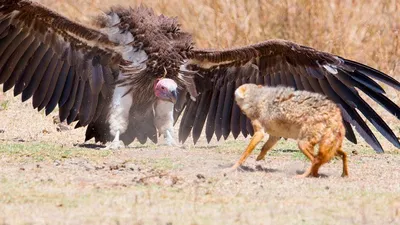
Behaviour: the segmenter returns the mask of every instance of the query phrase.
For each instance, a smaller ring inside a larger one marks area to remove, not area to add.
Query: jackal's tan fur
[[[305,177],[310,175],[314,176],[318,176],[318,170],[321,165],[327,162],[336,155],[342,156],[343,164],[343,171],[342,176],[348,176],[346,153],[341,148],[345,133],[345,129],[342,120],[340,108],[333,102],[326,97],[322,95],[305,91],[296,91],[292,88],[282,87],[263,87],[259,85],[251,84],[244,84],[235,91],[235,100],[245,115],[251,119],[254,130],[254,135],[249,145],[241,158],[232,168],[235,169],[243,163],[254,148],[263,138],[266,132],[270,135],[268,140],[264,145],[261,152],[256,160],[264,159],[265,155],[278,141],[282,137],[298,140],[298,145],[300,149],[312,162],[312,166],[300,176]],[[315,156],[314,152],[314,145],[319,144],[319,151]]]

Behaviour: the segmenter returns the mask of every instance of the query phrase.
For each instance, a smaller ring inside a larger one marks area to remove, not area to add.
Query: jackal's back
[[[329,129],[333,132],[335,130],[342,130],[343,123],[340,108],[332,101],[320,94],[306,91],[297,91],[292,88],[277,86],[279,87],[262,87],[254,85],[246,85],[242,96],[236,96],[237,103],[245,114],[252,120],[256,120],[260,121],[267,133],[276,136],[297,139],[304,133],[308,134],[311,132],[313,136],[320,137]]]

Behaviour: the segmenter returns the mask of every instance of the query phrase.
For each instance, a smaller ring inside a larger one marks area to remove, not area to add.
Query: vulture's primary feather
[[[47,115],[58,106],[60,118],[71,123],[77,120],[77,127],[87,126],[86,141],[92,138],[103,143],[113,140],[117,135],[126,145],[137,139],[144,144],[148,138],[157,143],[157,131],[155,126],[153,109],[156,99],[153,88],[156,81],[161,78],[170,78],[178,84],[178,97],[173,114],[175,120],[182,116],[178,138],[183,142],[192,134],[193,142],[197,141],[204,128],[208,142],[214,136],[227,138],[231,132],[235,139],[241,133],[245,136],[254,134],[249,120],[240,110],[234,101],[233,95],[235,88],[246,82],[272,86],[281,85],[323,94],[340,105],[343,115],[347,138],[356,144],[356,138],[351,126],[378,152],[383,152],[382,146],[359,113],[364,115],[379,132],[396,147],[400,148],[399,141],[389,126],[359,95],[359,91],[363,92],[382,106],[389,112],[399,118],[400,108],[385,95],[385,92],[376,79],[400,91],[400,83],[391,77],[366,65],[285,40],[269,40],[256,44],[227,50],[204,50],[195,48],[190,34],[182,31],[176,19],[156,14],[150,9],[143,6],[132,8],[115,7],[97,17],[93,29],[74,22],[37,3],[26,0],[0,0],[0,83],[5,91],[14,88],[14,95],[22,94],[22,101],[33,98],[33,107],[45,110]]]

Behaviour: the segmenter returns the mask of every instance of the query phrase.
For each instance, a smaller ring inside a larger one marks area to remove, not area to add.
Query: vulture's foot
[[[165,145],[172,147],[180,147],[175,141],[174,139],[167,139],[169,138],[165,139]]]
[[[115,150],[125,148],[125,146],[123,142],[121,141],[114,141],[110,142],[107,144],[105,149],[108,150]]]
[[[109,150],[115,150],[123,148],[125,148],[125,146],[123,142],[121,141],[119,137],[120,137],[120,131],[117,131],[115,136],[112,142],[106,144],[106,148],[104,149]]]
[[[176,142],[173,136],[170,131],[167,130],[164,134],[165,145],[173,147],[180,147]]]
[[[176,147],[182,147],[182,146],[176,143],[175,140],[172,140],[164,139],[164,142],[159,145],[163,146]]]

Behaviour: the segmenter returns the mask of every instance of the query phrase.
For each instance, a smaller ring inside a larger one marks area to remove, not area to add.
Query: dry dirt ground
[[[378,155],[362,141],[357,146],[346,142],[344,150],[349,154],[350,178],[341,178],[341,161],[334,160],[321,168],[320,172],[326,176],[320,178],[294,179],[294,175],[299,171],[304,171],[310,164],[298,150],[295,141],[282,141],[267,156],[265,161],[255,163],[258,147],[245,164],[244,171],[224,176],[223,169],[232,165],[239,157],[249,140],[244,138],[207,144],[204,140],[194,147],[189,141],[183,147],[171,149],[153,144],[141,145],[134,143],[128,148],[112,152],[92,146],[79,147],[84,138],[84,129],[57,131],[58,125],[54,124],[52,118],[31,109],[30,102],[22,103],[12,98],[10,92],[3,96],[0,90],[0,224],[338,224],[400,224],[400,150],[393,147],[379,136],[386,152]],[[187,31],[194,32],[199,47],[223,47],[247,44],[271,38],[285,38],[354,59],[383,70],[399,79],[399,12],[398,1],[242,1],[210,0],[162,1],[146,0],[147,4],[168,15],[178,16]],[[119,3],[133,5],[134,0],[38,0],[72,18],[85,22],[83,15],[95,7]],[[392,117],[389,123],[399,137],[400,123]],[[389,92],[388,96],[400,105],[399,92]],[[340,7],[350,3],[353,7]],[[216,7],[227,10],[219,12]]]
[[[231,139],[207,144],[204,140],[194,147],[189,141],[181,148],[169,148],[152,144],[141,145],[135,142],[125,149],[112,151],[102,149],[92,143],[81,147],[85,129],[57,131],[58,125],[53,123],[52,116],[45,117],[43,113],[31,109],[30,102],[20,103],[18,98],[12,98],[9,92],[0,101],[0,224],[223,224],[400,224],[400,151],[384,141],[385,154],[377,154],[362,141],[356,145],[345,142],[345,150],[349,155],[350,178],[340,178],[342,165],[340,160],[336,159],[322,167],[320,171],[324,176],[317,178],[295,179],[296,173],[304,171],[310,164],[298,150],[295,141],[280,141],[279,145],[267,155],[266,160],[256,163],[255,158],[261,146],[249,158],[240,172],[224,175],[223,169],[232,165],[239,157],[249,140],[244,138],[236,141]],[[391,125],[399,135],[399,123]]]

